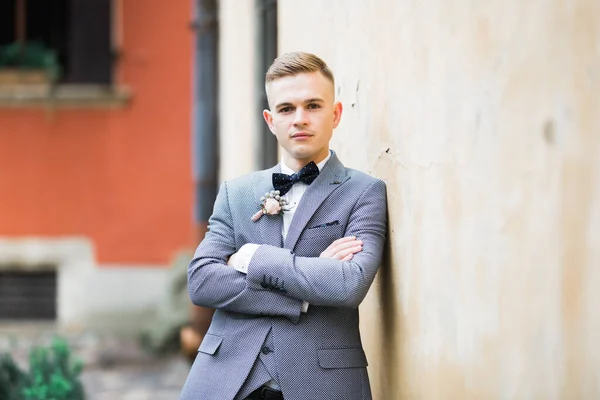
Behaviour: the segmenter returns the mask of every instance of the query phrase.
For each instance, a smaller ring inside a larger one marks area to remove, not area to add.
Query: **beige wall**
[[[253,90],[255,67],[255,18],[254,0],[219,0],[219,33],[220,37],[219,64],[219,88],[220,92],[219,107],[220,141],[220,180],[227,180],[256,169],[257,118],[255,105],[256,96]]]
[[[280,51],[307,50],[325,57],[338,77],[337,92],[345,107],[344,120],[334,136],[333,146],[347,165],[359,168],[388,181],[390,216],[390,259],[360,311],[376,399],[591,399],[600,397],[600,137],[600,3],[596,0],[484,0],[476,2],[432,1],[280,0]]]

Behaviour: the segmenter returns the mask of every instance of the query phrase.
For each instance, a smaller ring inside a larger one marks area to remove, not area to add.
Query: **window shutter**
[[[112,84],[112,77],[113,58],[111,47],[111,4],[112,0],[71,0],[70,3],[69,62],[66,80],[70,83]]]

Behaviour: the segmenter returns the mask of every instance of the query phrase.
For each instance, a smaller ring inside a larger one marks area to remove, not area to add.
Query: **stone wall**
[[[600,397],[600,311],[600,237],[600,3],[596,0],[507,0],[489,0],[477,2],[433,1],[280,0],[279,5],[280,52],[303,50],[321,55],[333,68],[337,79],[336,92],[346,109],[332,145],[346,164],[387,180],[388,186],[390,237],[388,259],[361,310],[362,331],[367,347],[375,399],[417,398],[421,399],[590,398]]]

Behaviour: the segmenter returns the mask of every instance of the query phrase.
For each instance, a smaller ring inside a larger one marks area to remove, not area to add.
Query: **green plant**
[[[18,42],[14,42],[4,46],[0,46],[0,68],[42,69],[46,71],[52,80],[57,80],[60,74],[60,66],[56,52],[46,47],[41,43],[37,42],[26,42],[23,46]]]
[[[27,374],[20,369],[13,360],[11,356],[7,354],[0,355],[0,399],[11,400],[22,400],[21,390],[25,386],[27,379]]]
[[[50,347],[36,347],[31,350],[29,358],[29,372],[21,371],[9,355],[3,355],[0,359],[0,399],[15,400],[85,400],[85,394],[83,386],[79,378],[83,364],[79,361],[73,359],[68,343],[63,339],[55,338]]]

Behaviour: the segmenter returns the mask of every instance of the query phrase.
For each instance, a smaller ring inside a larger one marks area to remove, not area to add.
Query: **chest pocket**
[[[337,224],[335,225],[312,227],[307,227],[302,233],[296,245],[295,252],[296,255],[301,256],[313,257],[317,256],[329,246],[334,241],[342,237],[344,232],[342,225]]]

